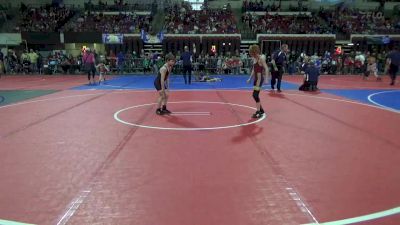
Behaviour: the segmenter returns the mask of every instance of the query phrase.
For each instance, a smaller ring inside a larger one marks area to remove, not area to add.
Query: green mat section
[[[51,94],[55,92],[57,92],[57,90],[0,90],[0,106],[6,105],[26,100],[45,95]]]
[[[0,225],[33,225],[35,224],[20,223],[20,222],[5,220],[1,220],[0,218]]]

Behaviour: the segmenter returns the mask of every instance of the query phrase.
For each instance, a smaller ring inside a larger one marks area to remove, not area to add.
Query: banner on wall
[[[389,36],[367,36],[366,38],[367,44],[372,44],[383,45],[390,44],[391,40]]]
[[[122,34],[104,34],[102,35],[103,43],[106,44],[121,44],[123,43],[124,35]]]
[[[157,34],[158,35],[153,35],[149,34],[144,30],[142,28],[141,33],[141,39],[142,39],[144,43],[155,44],[157,44],[162,43],[162,42],[164,38],[164,33],[162,31]]]

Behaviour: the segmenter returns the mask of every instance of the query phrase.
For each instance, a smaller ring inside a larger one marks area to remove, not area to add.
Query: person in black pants
[[[315,64],[315,62],[311,62],[308,66],[305,71],[306,80],[309,84],[309,91],[317,91],[318,89],[317,85],[318,83],[318,79],[320,75],[319,69]]]
[[[184,52],[181,56],[182,63],[183,69],[183,75],[185,83],[186,84],[191,84],[191,80],[192,66],[192,55],[189,51],[188,45],[184,47]],[[187,73],[189,76],[189,80],[187,80]]]
[[[272,77],[271,82],[271,89],[275,91],[275,85],[277,79],[277,88],[278,92],[281,92],[281,82],[284,71],[284,67],[287,61],[287,54],[289,50],[287,44],[283,44],[280,50],[274,52],[271,57],[272,69],[271,73]]]
[[[388,72],[391,78],[391,82],[390,85],[394,85],[395,83],[396,77],[399,70],[400,62],[400,55],[399,46],[395,46],[393,50],[387,55],[387,62]]]
[[[82,62],[84,66],[84,68],[88,75],[89,85],[94,84],[95,84],[95,73],[96,75],[95,59],[94,55],[90,49],[88,48],[86,48],[82,58]]]

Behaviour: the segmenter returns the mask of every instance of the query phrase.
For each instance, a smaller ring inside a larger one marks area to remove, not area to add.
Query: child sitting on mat
[[[199,76],[194,77],[196,78],[196,81],[201,82],[218,82],[223,80],[221,78],[211,77],[207,75],[206,75],[202,72],[201,72],[197,75]]]

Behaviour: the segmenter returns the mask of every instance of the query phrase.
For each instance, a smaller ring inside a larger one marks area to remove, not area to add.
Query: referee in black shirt
[[[192,62],[192,53],[189,52],[189,50],[188,46],[185,46],[184,48],[184,52],[181,56],[182,63],[183,67],[183,75],[185,83],[186,85],[187,83],[191,84]],[[189,75],[189,79],[187,81],[187,74]]]
[[[394,85],[395,83],[396,77],[399,70],[400,64],[400,55],[399,46],[395,46],[393,50],[387,55],[387,61],[388,71],[391,78],[391,82],[390,85]]]
[[[273,67],[271,73],[272,77],[271,82],[271,89],[274,90],[276,81],[277,79],[277,88],[278,92],[281,92],[281,82],[284,71],[284,67],[287,62],[287,54],[289,50],[287,44],[281,44],[281,49],[276,51],[272,54],[271,61]]]

